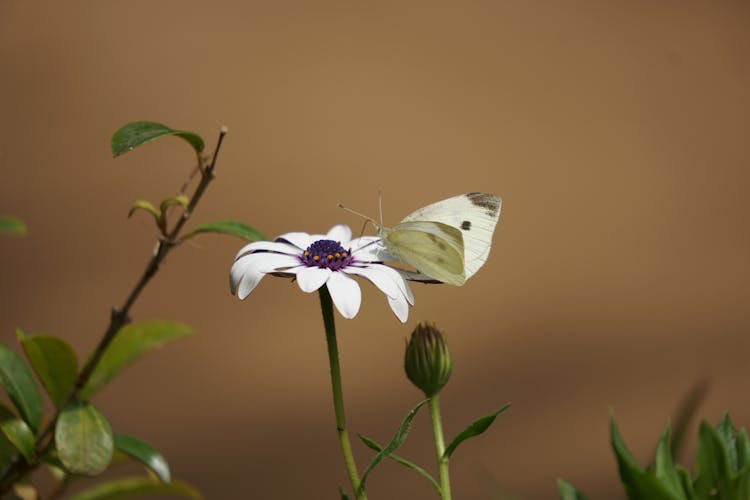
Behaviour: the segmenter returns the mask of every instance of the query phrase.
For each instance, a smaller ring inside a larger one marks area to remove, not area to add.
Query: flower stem
[[[439,395],[436,394],[429,399],[429,405],[432,422],[436,453],[438,462],[440,485],[441,500],[451,500],[448,457],[444,456],[445,446],[440,412]]]
[[[319,293],[327,343],[334,406],[338,436],[346,470],[352,487],[358,500],[367,500],[366,492],[360,490],[361,481],[352,451],[346,422],[338,352],[332,300],[327,287],[323,286],[319,289]]]

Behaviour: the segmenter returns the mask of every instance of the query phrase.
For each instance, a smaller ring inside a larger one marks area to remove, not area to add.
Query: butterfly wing
[[[460,286],[465,282],[464,263],[464,251],[461,230],[439,222],[423,221],[410,221],[401,223],[391,228],[382,228],[381,233],[381,238],[390,252],[400,260],[410,265],[431,278],[448,284]]]
[[[408,222],[429,221],[440,223],[460,230],[463,240],[464,268],[465,279],[469,278],[483,266],[489,255],[493,234],[500,215],[501,205],[501,197],[486,193],[468,193],[437,202],[422,208],[405,217],[400,225]]]

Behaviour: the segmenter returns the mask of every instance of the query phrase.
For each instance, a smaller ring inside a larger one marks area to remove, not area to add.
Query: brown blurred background
[[[448,333],[456,368],[442,398],[446,433],[452,436],[471,420],[510,401],[513,405],[484,436],[464,444],[454,456],[452,471],[455,498],[498,498],[497,489],[528,499],[556,497],[555,478],[563,476],[595,498],[613,498],[618,476],[608,443],[608,412],[611,407],[634,454],[645,463],[663,426],[688,388],[701,377],[711,378],[711,391],[699,414],[713,421],[729,409],[738,425],[750,424],[747,380],[750,376],[750,236],[748,219],[750,180],[750,8],[746,2],[366,2],[362,1],[286,2],[29,2],[0,0],[0,213],[20,216],[30,228],[26,239],[3,238],[0,247],[3,268],[0,338],[15,347],[14,327],[62,335],[84,356],[101,336],[111,305],[121,304],[149,257],[156,236],[145,214],[124,218],[133,199],[160,200],[175,193],[193,165],[190,149],[175,138],[155,143],[113,161],[109,152],[109,136],[125,122],[146,119],[198,132],[213,146],[220,124],[231,130],[218,163],[218,176],[194,216],[194,222],[233,218],[255,226],[271,236],[295,229],[318,233],[341,221],[358,229],[362,221],[335,208],[338,201],[375,215],[377,191],[383,189],[385,222],[392,224],[417,207],[466,191],[483,190],[503,196],[503,213],[488,263],[465,287],[414,286],[417,303],[406,326],[396,321],[380,292],[365,282],[362,312],[351,322],[337,317],[350,428],[382,441],[389,439],[403,415],[420,397],[401,371],[404,340],[417,319],[435,319]],[[135,319],[172,318],[192,325],[198,334],[146,357],[94,399],[117,431],[143,437],[166,455],[175,476],[196,484],[208,498],[336,498],[336,487],[346,483],[335,436],[323,332],[317,296],[304,294],[286,280],[267,278],[244,303],[229,295],[226,274],[241,241],[209,235],[175,252],[134,309]],[[415,474],[389,462],[371,476],[370,498],[435,498],[430,486]],[[402,453],[434,471],[429,420],[421,414]],[[355,442],[360,468],[372,454]]]

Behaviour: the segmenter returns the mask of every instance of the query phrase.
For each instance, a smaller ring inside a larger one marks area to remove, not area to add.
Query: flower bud
[[[405,355],[405,370],[409,379],[413,384],[424,392],[427,397],[431,397],[438,393],[447,382],[450,376],[452,368],[450,354],[443,336],[436,326],[434,322],[423,321],[416,326],[407,345]]]

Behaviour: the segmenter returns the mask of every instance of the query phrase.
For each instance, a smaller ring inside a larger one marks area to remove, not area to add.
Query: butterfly
[[[489,255],[492,237],[500,215],[501,198],[492,194],[472,192],[446,199],[419,209],[405,217],[400,223],[390,228],[374,222],[379,237],[389,253],[402,262],[414,267],[420,274],[412,277],[419,281],[436,281],[460,287],[483,266]]]

